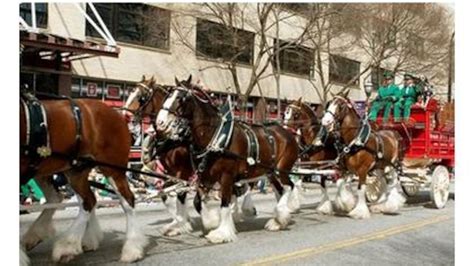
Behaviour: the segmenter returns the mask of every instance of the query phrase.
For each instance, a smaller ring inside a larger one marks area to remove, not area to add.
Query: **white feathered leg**
[[[302,189],[302,180],[297,180],[299,181],[295,182],[294,186],[290,193],[288,203],[288,207],[292,213],[296,212],[300,209],[301,203],[300,205],[301,200],[300,197],[300,193]]]
[[[97,219],[95,212],[95,207],[91,212],[88,224],[87,225],[82,241],[83,250],[86,251],[90,251],[97,250],[101,241],[102,241],[103,237],[103,233]]]
[[[257,214],[257,212],[251,196],[250,187],[245,193],[243,197],[243,199],[241,207],[243,215],[243,218],[246,219],[254,218]]]
[[[77,255],[83,253],[82,246],[82,239],[88,223],[90,216],[90,212],[85,211],[82,204],[82,198],[77,194],[76,194],[79,204],[79,212],[77,217],[69,229],[54,243],[53,248],[53,260],[56,262],[67,262],[74,258]]]
[[[321,186],[321,189],[322,197],[316,209],[318,213],[326,215],[331,215],[333,214],[333,210],[332,203],[329,198],[327,191],[324,187]]]
[[[220,222],[219,212],[218,209],[217,204],[212,204],[211,200],[207,199],[205,199],[201,201],[201,218],[204,229],[207,232],[218,227]]]
[[[278,202],[276,207],[275,210],[275,214],[276,214],[274,218],[272,218],[266,223],[265,228],[266,229],[270,231],[274,231],[281,230],[286,228],[291,218],[291,212],[288,206],[288,202],[291,191],[290,185],[289,187],[285,185],[283,194]]]
[[[365,194],[366,190],[366,186],[365,184],[360,187],[362,188],[358,190],[358,198],[356,207],[351,211],[348,215],[355,219],[365,219],[370,218],[370,212],[366,203],[366,196]]]
[[[21,243],[26,250],[30,250],[45,239],[49,237],[53,237],[55,233],[54,227],[52,223],[52,218],[56,210],[57,209],[44,209],[41,214],[30,227],[26,233],[22,236]],[[42,179],[36,180],[39,186],[43,192],[48,203],[60,203],[62,200],[62,196],[55,189],[49,179]]]
[[[192,231],[192,227],[189,218],[189,217],[185,202],[184,204],[180,201],[176,195],[169,195],[164,203],[168,211],[172,215],[173,221],[162,228],[162,233],[167,236],[177,236],[177,235],[190,233]]]
[[[401,195],[398,189],[398,185],[399,183],[397,178],[395,178],[390,180],[390,184],[387,187],[387,191],[385,195],[386,200],[380,203],[370,207],[370,210],[373,212],[392,213],[396,213],[403,206],[406,201],[405,197]]]
[[[144,255],[144,249],[148,243],[148,239],[147,238],[140,229],[136,223],[135,209],[129,205],[127,201],[118,191],[115,184],[114,180],[110,177],[109,181],[119,197],[120,203],[126,215],[126,237],[125,242],[123,246],[120,260],[123,262],[133,262],[142,259]]]
[[[233,220],[231,207],[221,207],[220,212],[221,216],[220,219],[220,223],[218,227],[207,234],[206,237],[211,243],[222,243],[235,241],[237,239],[235,226]]]
[[[347,184],[345,178],[339,178],[336,183],[338,188],[336,196],[334,202],[335,209],[339,212],[347,213],[352,210],[355,207],[356,203],[356,199],[352,191],[351,185],[349,181]]]

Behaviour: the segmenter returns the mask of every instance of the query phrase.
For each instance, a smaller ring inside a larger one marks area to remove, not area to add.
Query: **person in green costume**
[[[27,198],[31,196],[32,193],[32,195],[35,199],[41,203],[45,202],[45,197],[41,189],[38,185],[36,181],[32,177],[26,184],[21,186],[21,191],[23,195]]]
[[[395,104],[394,114],[394,118],[396,122],[400,121],[401,116],[401,111],[403,108],[403,120],[408,121],[410,116],[411,106],[416,102],[418,93],[418,89],[414,82],[415,78],[413,75],[407,73],[404,76],[404,85],[399,91],[399,100]]]
[[[390,113],[391,109],[394,103],[398,101],[398,93],[399,89],[394,83],[394,77],[393,73],[389,72],[384,72],[384,80],[382,84],[378,90],[378,94],[376,98],[372,103],[369,115],[369,120],[374,121],[376,120],[379,111],[384,107],[384,112],[383,121],[387,123]]]

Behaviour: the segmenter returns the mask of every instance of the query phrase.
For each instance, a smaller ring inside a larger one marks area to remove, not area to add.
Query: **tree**
[[[200,18],[205,18],[207,22],[197,25],[198,34],[204,35],[209,33],[220,36],[209,41],[215,42],[227,52],[211,55],[217,58],[216,63],[208,67],[201,69],[201,71],[211,68],[216,68],[228,71],[232,78],[234,88],[242,104],[242,110],[244,110],[249,97],[255,88],[259,86],[259,82],[278,73],[274,71],[268,71],[276,57],[282,49],[298,46],[309,39],[308,30],[311,24],[315,21],[314,17],[302,18],[293,12],[286,12],[281,4],[269,3],[242,4],[232,3],[207,3],[199,5],[191,11],[179,13],[183,16],[190,16]],[[176,32],[179,42],[199,55],[208,56],[212,51],[206,54],[206,50],[201,48],[198,44],[194,45],[188,35],[195,30],[181,24],[180,20],[174,19],[172,23],[172,29]],[[298,33],[282,45],[279,41],[281,37],[278,28],[281,23],[292,23]],[[251,54],[250,61],[250,77],[243,84],[239,76],[241,69],[237,66],[244,55],[249,54],[249,49]],[[246,42],[253,37],[254,42]],[[204,24],[212,25],[205,29]],[[246,27],[252,31],[245,31]]]

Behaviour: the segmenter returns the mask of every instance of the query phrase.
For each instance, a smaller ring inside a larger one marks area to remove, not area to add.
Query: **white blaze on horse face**
[[[286,112],[285,110],[283,125],[284,124],[285,126],[288,125],[288,123],[292,116],[292,108],[287,108]]]
[[[165,131],[170,123],[176,118],[175,116],[170,114],[169,109],[173,104],[176,100],[178,95],[178,90],[175,90],[170,97],[167,98],[163,104],[162,108],[159,112],[157,117],[156,122],[157,129],[161,131]]]
[[[128,112],[128,110],[134,101],[138,101],[139,98],[141,93],[140,92],[140,91],[137,87],[129,96],[127,99],[126,104],[125,102],[124,109],[126,109],[122,111],[124,115]]]
[[[337,107],[335,103],[331,103],[324,115],[322,119],[322,125],[326,127],[333,123],[334,122],[334,118],[333,113],[334,115],[336,111],[336,107]]]

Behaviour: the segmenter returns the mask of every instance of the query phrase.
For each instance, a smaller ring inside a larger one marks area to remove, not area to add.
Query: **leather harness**
[[[26,130],[27,128],[25,145],[21,146],[20,149],[21,154],[27,156],[29,160],[26,173],[20,177],[21,184],[24,184],[36,175],[40,162],[53,154],[50,143],[47,119],[47,114],[43,105],[32,93],[21,92],[21,103],[24,107],[25,112]],[[78,165],[76,159],[79,153],[82,136],[82,117],[80,109],[76,102],[70,98],[64,96],[46,95],[55,99],[68,99],[71,105],[71,111],[75,120],[76,130],[75,142],[74,147],[70,154],[71,164],[75,166]]]

